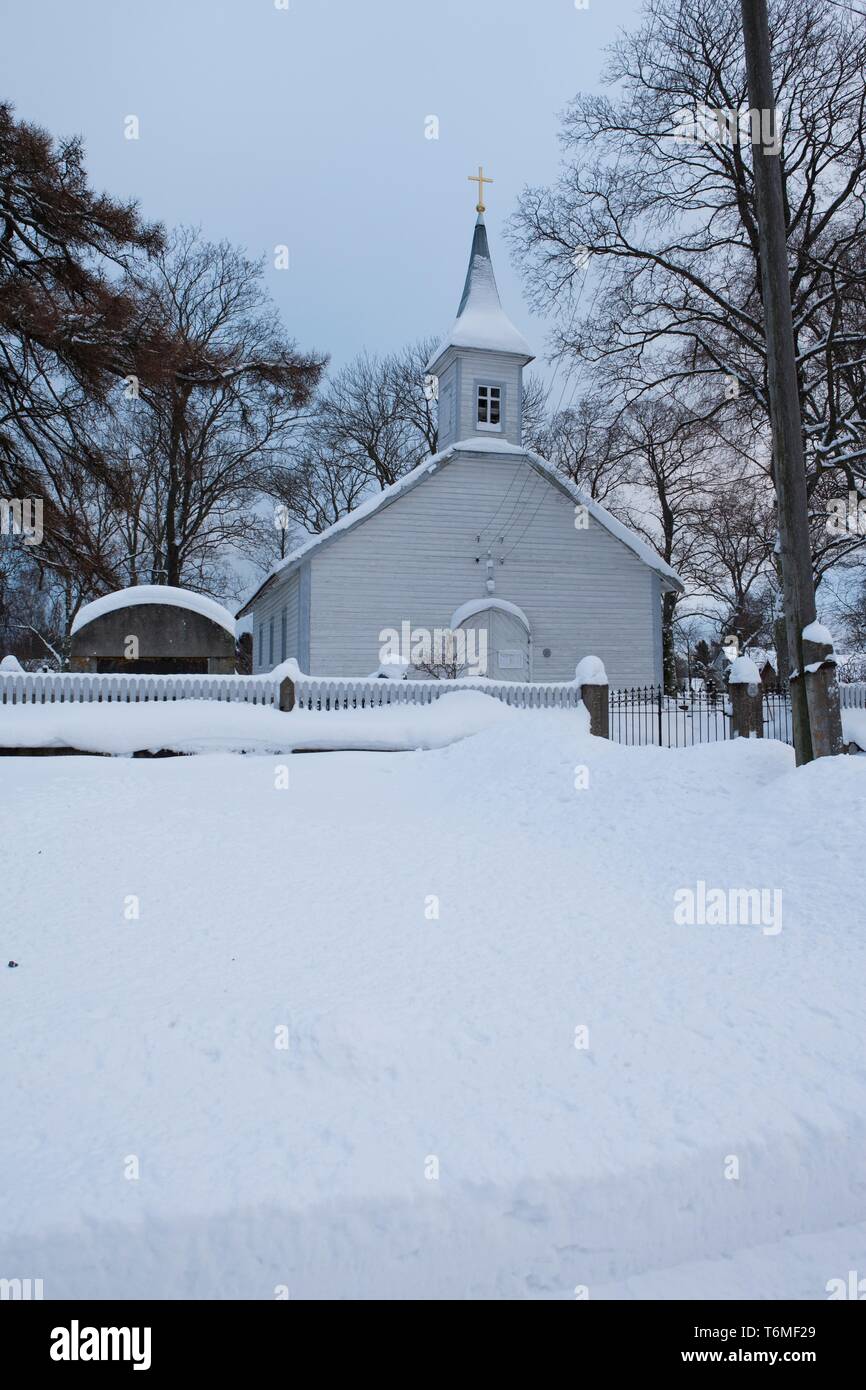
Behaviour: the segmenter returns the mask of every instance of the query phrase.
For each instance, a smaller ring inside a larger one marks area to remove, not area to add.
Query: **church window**
[[[274,621],[272,617],[269,624],[269,660],[270,668],[272,669],[274,665]]]
[[[501,430],[501,388],[496,386],[479,385],[477,389],[477,424],[480,429]]]
[[[283,607],[281,614],[281,661],[285,662],[287,658],[287,608]]]

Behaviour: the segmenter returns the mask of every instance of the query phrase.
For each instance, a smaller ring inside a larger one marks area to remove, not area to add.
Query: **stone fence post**
[[[272,674],[279,682],[279,703],[278,707],[281,712],[292,712],[296,705],[296,686],[302,675],[299,665],[295,659],[290,658],[275,669]]]
[[[609,738],[609,693],[608,680],[603,663],[598,657],[591,655],[584,658],[578,663],[575,674],[575,681],[580,687],[581,699],[590,716],[590,733],[598,737]]]
[[[802,634],[805,671],[792,673],[791,681],[804,678],[806,685],[813,752],[816,757],[835,755],[843,752],[843,740],[839,692],[832,634],[816,621],[804,629]]]
[[[279,692],[279,710],[282,712],[291,712],[295,707],[296,700],[295,689],[295,683],[291,678],[287,677],[280,683]]]
[[[759,671],[755,662],[749,657],[738,657],[733,661],[728,679],[730,700],[732,709],[732,730],[734,738],[764,738],[763,705],[763,690]]]

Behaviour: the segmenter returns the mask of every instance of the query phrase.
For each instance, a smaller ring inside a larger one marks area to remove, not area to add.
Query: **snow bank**
[[[7,655],[0,660],[0,672],[7,673],[23,673],[23,667],[17,658],[13,655]]]
[[[236,632],[235,619],[224,607],[208,596],[172,586],[152,585],[139,585],[118,590],[95,600],[83,606],[76,615],[70,630],[72,636],[86,625],[105,614],[125,607],[149,604],[159,604],[183,608],[201,615],[216,623],[234,636]]]
[[[518,716],[533,718],[536,711],[516,711],[491,695],[464,689],[446,693],[429,706],[395,706],[363,710],[316,712],[297,709],[290,713],[248,704],[190,700],[172,702],[28,705],[0,706],[0,748],[70,748],[93,753],[127,755],[140,751],[171,751],[190,754],[214,752],[287,753],[297,750],[351,749],[389,751],[438,748]],[[281,679],[292,670],[277,667]]]

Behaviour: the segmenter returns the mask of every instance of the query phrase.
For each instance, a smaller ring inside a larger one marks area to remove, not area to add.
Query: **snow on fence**
[[[427,705],[455,690],[476,690],[494,697],[515,708],[576,708],[581,702],[580,687],[573,682],[548,683],[498,682],[481,678],[468,678],[448,681],[327,678],[302,675],[295,682],[295,707],[306,710],[321,711],[373,708],[395,705]]]
[[[129,675],[76,673],[0,673],[0,704],[93,703],[97,702],[128,703],[200,700],[275,705],[279,697],[278,685],[269,676],[209,675],[190,676],[133,674]]]
[[[258,675],[174,675],[0,672],[0,705],[62,703],[131,703],[200,700],[251,704],[279,708],[281,680],[286,668],[277,668],[274,672]],[[541,683],[499,682],[480,677],[446,681],[316,677],[294,670],[295,708],[312,711],[333,711],[430,704],[456,689],[478,690],[519,709],[573,709],[581,703],[581,686],[574,681]],[[732,737],[730,710],[725,695],[683,688],[675,696],[666,694],[661,687],[609,691],[610,738],[621,743],[682,746]],[[791,742],[790,704],[785,690],[764,690],[764,736]],[[840,683],[841,708],[866,708],[866,682]]]
[[[97,702],[130,703],[187,700],[207,700],[279,706],[280,672],[256,676],[123,675],[76,673],[18,673],[0,673],[0,704],[90,703]],[[422,680],[403,681],[373,678],[325,678],[299,674],[295,682],[296,708],[321,711],[374,708],[392,705],[427,705],[456,689],[477,689],[518,708],[573,708],[580,704],[580,687],[573,682],[531,684],[470,678],[450,681]]]

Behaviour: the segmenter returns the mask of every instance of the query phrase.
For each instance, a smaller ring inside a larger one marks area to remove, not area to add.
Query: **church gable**
[[[324,532],[312,538],[278,565],[271,575],[241,610],[239,616],[251,611],[265,593],[323,550],[331,547],[384,511],[391,508],[458,458],[469,459],[477,457],[500,471],[490,475],[492,491],[498,490],[493,484],[513,486],[513,469],[526,469],[544,479],[548,487],[562,494],[574,514],[577,529],[588,529],[587,520],[599,526],[643,563],[658,573],[665,584],[678,588],[682,587],[676,574],[653,550],[591,499],[587,497],[542,458],[525,449],[481,440],[460,442],[427,460],[393,484],[365,502]],[[528,486],[524,481],[517,495],[521,500]],[[520,505],[516,502],[506,510],[506,517]]]
[[[519,606],[531,620],[535,647],[534,679],[571,679],[582,644],[594,651],[603,646],[616,671],[614,645],[628,657],[622,668],[624,676],[647,679],[653,664],[653,606],[659,597],[657,579],[643,562],[588,512],[576,514],[574,500],[521,452],[500,453],[468,447],[452,453],[431,472],[311,556],[311,669],[334,674],[361,674],[375,668],[380,633],[408,624],[447,629],[455,610],[488,597]]]

